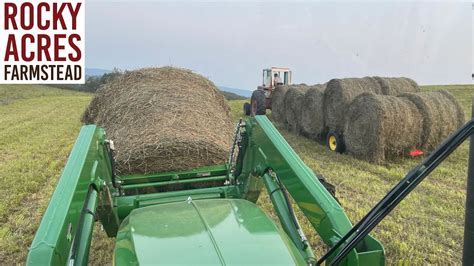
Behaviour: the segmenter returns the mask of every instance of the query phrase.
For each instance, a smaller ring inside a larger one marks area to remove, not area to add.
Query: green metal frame
[[[242,131],[242,140],[235,170],[230,172],[228,165],[209,166],[187,171],[112,177],[112,165],[103,130],[93,125],[83,126],[32,244],[27,263],[37,265],[62,265],[67,264],[86,265],[95,213],[110,237],[115,237],[120,224],[134,209],[157,204],[183,201],[191,196],[193,200],[224,198],[241,198],[256,202],[263,187],[267,189],[284,230],[306,260],[310,262],[316,260],[309,245],[301,241],[301,234],[292,219],[277,177],[327,245],[332,246],[353,227],[344,211],[319,181],[312,171],[306,166],[265,116],[258,116],[247,119]],[[361,244],[347,256],[343,264],[350,265],[381,265],[385,263],[383,246],[376,240],[368,235]],[[145,194],[139,192],[145,188],[157,188],[180,184],[192,184],[204,181],[218,181],[218,185],[201,188]]]
[[[93,225],[91,214],[96,211],[97,202],[99,199],[98,192],[111,183],[111,170],[110,159],[104,147],[104,131],[91,124],[82,128],[55,190],[32,243],[26,264],[43,265],[64,265],[69,263],[71,246],[77,241],[77,252],[75,256],[81,264],[87,263],[88,253]],[[88,209],[91,213],[82,212]]]
[[[351,229],[352,225],[342,208],[319,181],[313,171],[306,166],[273,125],[266,116],[258,116],[247,120],[246,124],[245,145],[245,155],[241,162],[242,172],[238,178],[244,186],[250,186],[259,181],[251,180],[264,177],[269,169],[276,173],[299,207],[325,243],[330,247],[336,244],[341,237]],[[384,248],[375,238],[367,236],[359,247],[348,255],[344,264],[351,265],[364,265],[368,263],[372,265],[385,265]],[[298,239],[295,232],[287,232],[291,239]],[[302,243],[294,243],[299,247]],[[303,255],[306,250],[302,250]],[[288,225],[284,227],[292,227]]]

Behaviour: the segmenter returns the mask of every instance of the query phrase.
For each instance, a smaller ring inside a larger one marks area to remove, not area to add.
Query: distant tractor
[[[275,87],[279,85],[291,85],[292,79],[292,71],[288,68],[272,67],[263,70],[263,78],[262,85],[257,87],[257,90],[253,91],[250,103],[244,103],[243,109],[244,115],[250,116],[261,115],[266,115],[266,109],[271,109],[271,103],[272,93]]]

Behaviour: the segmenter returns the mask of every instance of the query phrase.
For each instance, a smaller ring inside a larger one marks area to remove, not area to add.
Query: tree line
[[[84,84],[55,84],[49,86],[65,89],[75,90],[80,91],[92,93],[96,92],[101,86],[110,81],[122,75],[128,71],[123,71],[115,67],[114,70],[108,73],[106,73],[101,76],[87,76]],[[230,92],[220,90],[227,100],[238,100],[245,99],[247,98]]]
[[[119,76],[124,74],[125,72],[116,68],[114,68],[114,70],[108,73],[106,73],[101,76],[86,76],[86,79],[84,84],[56,84],[50,86],[66,89],[68,89],[80,91],[93,93],[97,91],[102,85]]]

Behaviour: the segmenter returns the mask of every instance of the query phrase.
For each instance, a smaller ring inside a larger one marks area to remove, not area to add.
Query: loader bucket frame
[[[94,220],[97,216],[109,237],[116,236],[119,225],[134,209],[152,205],[186,200],[191,196],[193,201],[201,199],[240,198],[256,202],[262,188],[266,188],[284,230],[295,245],[303,258],[309,263],[315,262],[315,258],[294,216],[291,206],[287,198],[291,196],[323,240],[330,247],[334,245],[351,229],[352,225],[339,204],[319,181],[317,176],[307,167],[271,123],[266,116],[255,116],[238,125],[238,154],[235,165],[227,164],[205,167],[183,171],[141,175],[115,176],[113,170],[113,156],[105,136],[104,130],[93,125],[83,126],[75,144],[33,241],[26,264],[87,265]],[[385,261],[383,246],[368,234],[360,244],[347,255],[342,264],[347,265],[383,265]],[[140,193],[140,189],[162,187],[174,184],[187,184],[203,181],[216,181],[218,185],[199,188],[146,194]]]

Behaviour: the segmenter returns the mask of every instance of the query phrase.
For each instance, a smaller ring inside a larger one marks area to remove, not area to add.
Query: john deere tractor
[[[249,116],[261,115],[265,115],[267,109],[271,109],[271,103],[272,93],[276,86],[281,85],[291,85],[292,81],[292,73],[289,68],[275,67],[271,67],[263,70],[262,85],[257,87],[257,88],[252,94],[250,103],[244,103],[243,110],[244,115]]]
[[[112,264],[121,265],[183,264],[188,265],[318,265],[323,263],[334,265],[385,265],[385,253],[382,244],[368,233],[443,160],[474,132],[474,120],[470,121],[455,133],[419,165],[409,172],[363,219],[353,226],[341,206],[330,192],[331,188],[322,178],[305,165],[265,115],[256,115],[238,123],[227,163],[183,171],[129,175],[118,175],[114,170],[114,142],[108,139],[103,129],[93,125],[83,126],[31,245],[27,265],[87,265],[94,224],[98,220],[109,237],[116,238]],[[326,254],[315,254],[295,214],[293,207],[297,205],[329,250]],[[279,222],[273,221],[256,203],[263,188],[270,200]]]

